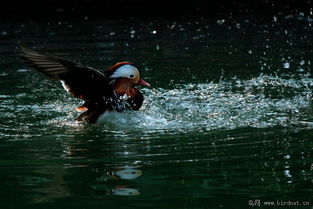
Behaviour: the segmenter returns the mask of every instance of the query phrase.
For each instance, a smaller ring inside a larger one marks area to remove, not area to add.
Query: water
[[[313,81],[311,69],[312,59],[312,22],[309,16],[298,14],[279,14],[272,17],[233,17],[211,18],[202,17],[142,19],[138,18],[106,20],[87,16],[80,19],[59,19],[17,20],[13,22],[2,21],[0,28],[0,137],[0,163],[1,169],[0,208],[247,208],[253,205],[277,204],[286,201],[299,202],[300,206],[288,206],[288,208],[312,208],[312,159],[313,117],[312,94]],[[141,111],[117,113],[111,116],[109,122],[99,125],[78,124],[73,120],[78,114],[74,109],[83,102],[68,96],[59,83],[50,80],[25,66],[17,57],[16,45],[34,47],[38,50],[55,54],[98,68],[106,68],[117,61],[128,60],[138,63],[144,78],[154,87],[141,90],[146,97]]]

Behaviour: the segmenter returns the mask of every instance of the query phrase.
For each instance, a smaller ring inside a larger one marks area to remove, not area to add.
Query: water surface
[[[42,19],[27,21],[2,22],[0,28],[0,124],[1,208],[246,208],[259,203],[263,208],[266,201],[299,201],[300,205],[287,208],[308,208],[312,206],[312,159],[313,117],[312,94],[313,80],[311,72],[312,54],[312,19],[300,13],[296,14],[281,14],[271,17],[260,17],[252,16],[211,18],[197,17],[193,18],[123,19],[108,20],[89,17],[74,20]],[[144,78],[154,87],[140,90],[145,94],[145,103],[139,112],[125,112],[112,115],[109,122],[99,125],[78,124],[73,120],[78,114],[74,109],[83,102],[68,96],[59,83],[50,80],[24,65],[18,58],[16,48],[19,44],[44,52],[56,54],[93,67],[106,68],[118,61],[126,60],[138,63]]]

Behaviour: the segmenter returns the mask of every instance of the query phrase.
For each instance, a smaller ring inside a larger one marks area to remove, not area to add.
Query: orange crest
[[[130,65],[134,65],[134,63],[130,62],[122,61],[124,62],[119,62],[115,64],[106,70],[109,71],[113,71],[117,69],[123,65],[128,64]]]

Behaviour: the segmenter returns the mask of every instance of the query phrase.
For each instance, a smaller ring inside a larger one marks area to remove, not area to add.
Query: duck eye
[[[130,78],[134,78],[134,75],[132,74],[129,75]]]

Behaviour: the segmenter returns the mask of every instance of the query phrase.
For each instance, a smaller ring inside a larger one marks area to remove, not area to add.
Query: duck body
[[[150,86],[147,82],[140,78],[140,72],[134,64],[130,62],[120,62],[107,69],[102,71],[66,60],[60,57],[42,54],[26,48],[22,48],[21,58],[32,67],[42,73],[55,80],[61,81],[63,88],[72,96],[84,100],[84,104],[76,108],[77,111],[83,112],[76,120],[81,121],[85,121],[89,123],[96,123],[100,117],[112,111],[119,112],[126,110],[139,110],[142,105],[144,98],[142,94],[135,86],[140,85],[149,87]]]

